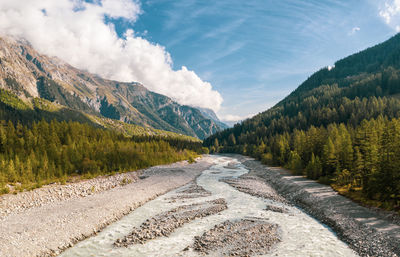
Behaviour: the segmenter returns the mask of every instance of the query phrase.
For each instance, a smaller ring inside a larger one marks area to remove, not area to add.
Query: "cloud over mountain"
[[[130,0],[107,0],[87,2],[80,0],[1,0],[0,5],[0,34],[23,38],[27,40],[40,52],[52,56],[56,56],[77,67],[102,76],[106,78],[122,81],[137,81],[143,83],[148,89],[168,96],[183,104],[208,108],[218,111],[222,102],[222,98],[218,92],[212,89],[211,84],[203,81],[193,72],[184,67],[178,70],[172,70],[172,58],[163,46],[150,42],[139,36],[132,30],[127,30],[122,38],[118,37],[114,25],[106,20],[113,19],[122,19],[132,23],[137,20],[141,12],[140,3]]]

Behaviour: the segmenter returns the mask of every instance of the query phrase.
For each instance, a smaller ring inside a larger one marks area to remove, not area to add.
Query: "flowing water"
[[[118,221],[110,225],[100,233],[79,243],[60,255],[64,257],[71,256],[116,256],[198,256],[199,254],[191,250],[183,252],[184,248],[193,244],[195,236],[199,236],[216,225],[227,220],[236,220],[242,218],[254,217],[264,219],[271,223],[278,224],[280,228],[280,234],[282,241],[275,245],[267,256],[357,256],[346,244],[339,240],[331,230],[303,212],[298,208],[269,200],[259,198],[238,191],[224,182],[218,181],[222,178],[235,178],[249,172],[246,168],[233,158],[217,156],[213,156],[214,166],[204,172],[197,179],[197,184],[212,193],[211,196],[192,199],[177,200],[176,202],[171,202],[170,198],[176,195],[179,189],[172,191],[149,202]],[[122,238],[130,233],[133,227],[138,227],[148,218],[183,204],[189,204],[223,197],[228,202],[228,209],[217,214],[194,220],[177,229],[168,237],[157,238],[142,244],[133,245],[126,248],[112,246],[117,239]],[[287,213],[281,213],[264,210],[267,204],[284,207],[290,211]],[[234,165],[235,169],[227,168],[227,164]]]

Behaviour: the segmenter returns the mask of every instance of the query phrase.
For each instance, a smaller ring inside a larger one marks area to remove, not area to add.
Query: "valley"
[[[338,195],[326,186],[288,174],[287,171],[267,167],[250,158],[237,155],[231,156],[205,156],[194,164],[180,163],[156,167],[141,171],[131,183],[106,190],[49,202],[18,211],[12,211],[2,218],[2,231],[10,231],[1,238],[10,238],[7,244],[4,240],[0,248],[16,255],[56,255],[62,251],[61,256],[147,256],[151,255],[172,256],[197,256],[201,253],[210,255],[235,254],[242,256],[253,254],[260,256],[308,256],[312,254],[327,256],[395,256],[399,254],[399,224],[386,218],[374,211],[361,207]],[[122,243],[132,232],[141,242]],[[48,221],[35,218],[37,212],[48,213]],[[254,238],[247,238],[248,242],[243,242],[246,231],[250,231]],[[212,206],[218,202],[226,205],[213,211]],[[117,202],[103,202],[116,197],[120,200]],[[62,232],[58,230],[68,224],[68,229]],[[18,242],[12,243],[11,238],[19,238]],[[19,225],[11,227],[17,219]],[[6,254],[0,252],[2,256],[12,256]],[[195,215],[193,219],[186,215]],[[32,240],[23,239],[30,236]],[[36,225],[43,229],[35,229]]]
[[[203,1],[83,0],[33,1],[29,0],[0,0],[0,257],[151,256],[297,256],[400,257],[400,0],[355,1],[218,1],[212,4]]]

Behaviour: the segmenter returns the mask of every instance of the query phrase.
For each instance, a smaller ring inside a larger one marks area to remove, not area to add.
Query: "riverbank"
[[[139,252],[151,252],[155,249],[160,250],[158,242],[165,240],[163,244],[165,253],[171,253],[175,251],[183,256],[196,256],[200,253],[238,253],[239,248],[247,254],[266,254],[271,248],[274,253],[284,253],[288,256],[325,252],[326,256],[338,256],[334,252],[340,248],[339,253],[349,253],[345,248],[349,249],[330,232],[326,233],[320,230],[323,226],[292,206],[298,206],[335,231],[340,239],[345,242],[361,256],[399,256],[400,234],[400,227],[371,210],[363,207],[339,195],[329,187],[301,177],[292,175],[284,169],[268,167],[250,158],[238,155],[228,155],[239,160],[249,171],[228,158],[217,159],[213,156],[206,156],[193,165],[183,162],[150,168],[142,171],[97,178],[68,185],[54,185],[21,194],[2,197],[0,203],[0,256],[54,256],[79,241],[96,234],[109,224],[118,220],[143,204],[167,192],[186,184],[183,188],[169,193],[141,207],[132,214],[149,205],[142,215],[152,222],[150,227],[140,227],[140,218],[137,225],[129,222],[129,226],[138,227],[123,235],[141,240],[143,232],[156,228],[163,232],[161,238],[149,240]],[[218,209],[219,215],[198,215],[190,208],[207,207],[208,201],[224,198],[228,204],[228,210]],[[114,251],[131,256],[135,248],[115,247],[116,238],[112,240],[110,251]],[[254,238],[248,236],[244,247],[242,238],[249,225],[253,230]],[[259,243],[262,233],[269,236],[268,242]],[[163,228],[165,215],[158,215],[166,211],[170,213]],[[207,170],[196,182],[190,183],[205,170]],[[236,227],[235,233],[225,228]],[[278,224],[277,236],[273,224]],[[230,249],[226,242],[237,247]],[[189,208],[183,210],[182,204]],[[18,204],[12,202],[19,200]]]
[[[141,257],[154,256],[165,257],[176,256],[193,257],[208,254],[212,256],[251,256],[255,255],[282,256],[324,256],[328,257],[343,256],[351,257],[356,255],[349,247],[335,236],[327,227],[297,208],[285,203],[284,199],[278,195],[272,187],[265,186],[265,182],[261,179],[256,180],[249,178],[243,184],[235,180],[239,177],[248,173],[247,169],[235,159],[221,156],[210,156],[213,160],[214,165],[202,173],[194,183],[190,183],[176,190],[171,191],[145,204],[120,220],[112,224],[96,235],[87,239],[64,252],[61,257],[90,256],[129,257],[134,256]],[[256,188],[254,195],[244,192]]]
[[[272,186],[281,196],[285,197],[288,202],[301,208],[321,222],[327,225],[346,243],[361,256],[400,256],[400,226],[394,223],[382,213],[376,210],[363,207],[340,195],[330,187],[302,177],[292,175],[286,170],[282,168],[272,167],[268,167],[253,159],[238,155],[228,155],[239,160],[251,171],[247,174],[240,178],[248,183],[250,175],[263,179],[267,185]],[[248,193],[255,195],[263,195],[259,191],[251,192],[248,186]]]
[[[14,195],[5,195],[0,197],[0,256],[54,256],[77,242],[95,234],[109,224],[119,219],[146,202],[192,181],[203,171],[212,166],[209,157],[205,156],[193,164],[183,162],[153,167],[148,169],[106,177],[101,177],[76,183],[64,185],[51,185],[35,190]]]

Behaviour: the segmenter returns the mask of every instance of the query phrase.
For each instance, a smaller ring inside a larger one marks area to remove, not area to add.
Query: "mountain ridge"
[[[17,95],[24,101],[29,102],[35,97],[39,97],[73,109],[110,118],[137,125],[170,131],[200,138],[204,138],[221,129],[215,121],[205,116],[194,107],[180,105],[169,97],[149,91],[142,84],[135,82],[121,82],[104,79],[97,75],[77,69],[57,58],[43,55],[34,50],[28,42],[7,37],[0,37],[0,87],[9,90]]]
[[[339,192],[366,204],[393,210],[399,210],[400,196],[400,126],[400,33],[386,41],[338,61],[332,69],[324,68],[313,74],[294,91],[273,107],[231,128],[217,133],[204,140],[204,146],[209,147],[212,152],[234,152],[252,156],[266,164],[284,166],[298,175],[303,175],[329,185]]]
[[[197,109],[206,117],[214,121],[221,129],[225,129],[230,127],[229,126],[220,120],[214,112],[214,111],[208,108],[202,108],[198,107]]]

